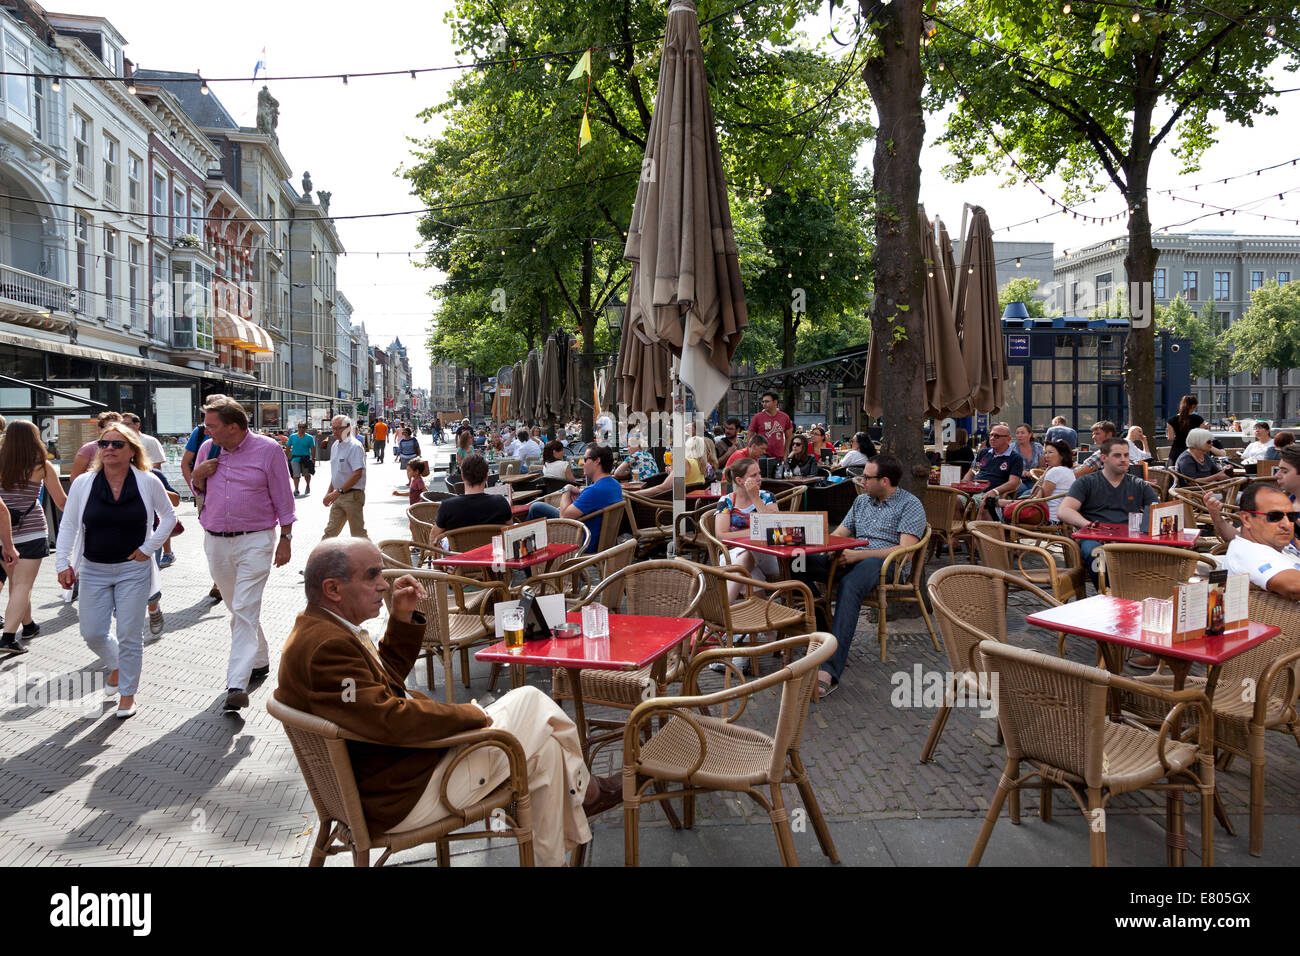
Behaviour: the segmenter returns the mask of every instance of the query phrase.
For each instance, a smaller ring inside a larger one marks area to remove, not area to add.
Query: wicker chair
[[[586,555],[571,556],[555,570],[530,576],[525,582],[537,595],[554,594],[564,594],[567,609],[572,610],[584,603],[596,585],[632,563],[637,543],[629,540],[607,551]],[[606,597],[612,601],[618,597],[611,592]],[[511,589],[512,596],[517,597],[517,589]]]
[[[978,546],[981,564],[1020,576],[1052,593],[1058,600],[1066,601],[1073,597],[1082,598],[1086,596],[1087,577],[1078,543],[1071,538],[989,521],[975,521],[967,525]]]
[[[581,520],[590,527],[592,520],[598,516],[602,517],[601,530],[595,549],[598,552],[610,550],[618,543],[623,521],[627,516],[627,503],[623,501],[618,501],[602,509],[588,513]]]
[[[773,494],[774,502],[780,511],[792,512],[801,510],[807,490],[807,485],[799,485]]]
[[[851,508],[859,493],[855,481],[846,480],[841,482],[811,486],[806,490],[804,507],[810,511],[825,511],[828,516],[828,528],[833,529],[841,523]]]
[[[430,491],[426,491],[421,494],[423,501],[438,504],[455,496],[449,492]]]
[[[676,533],[676,549],[678,558],[693,555],[707,560],[709,553],[708,547],[702,537],[701,524],[708,519],[711,527],[711,515],[716,512],[716,502],[710,502],[678,515],[675,522]]]
[[[550,544],[577,544],[577,550],[546,564],[543,571],[554,571],[569,558],[585,554],[591,539],[591,533],[586,524],[579,520],[559,518],[560,519],[546,519],[547,539]]]
[[[517,840],[521,866],[533,866],[532,819],[526,759],[518,740],[509,732],[489,727],[412,745],[411,749],[464,748],[445,759],[452,761],[444,777],[441,802],[449,809],[445,817],[418,829],[394,833],[373,834],[369,831],[348,750],[348,741],[366,745],[377,743],[353,734],[325,719],[290,707],[272,696],[267,699],[267,711],[281,722],[289,738],[319,819],[309,866],[321,867],[327,856],[350,849],[356,866],[368,866],[371,848],[385,849],[375,865],[382,867],[392,853],[431,842],[436,844],[438,866],[450,866],[449,840],[483,839],[483,832],[455,833],[469,825],[488,820],[497,809],[507,814],[509,830],[497,833]],[[510,770],[508,779],[472,806],[453,807],[445,788],[452,769],[474,753],[489,748],[504,750]]]
[[[412,540],[400,539],[389,539],[378,542],[377,546],[381,553],[385,569],[408,569],[428,566],[429,560],[435,552],[429,548],[423,546]]]
[[[612,611],[633,615],[677,617],[688,617],[696,610],[704,591],[704,578],[696,565],[679,560],[654,560],[632,564],[602,581],[579,606],[601,602]],[[685,641],[658,662],[634,671],[585,670],[581,674],[581,691],[585,706],[604,706],[630,711],[651,694],[662,696],[669,685],[681,679],[691,649]],[[553,672],[552,695],[557,701],[573,696],[567,671],[556,668]],[[606,734],[599,738],[588,737],[589,753],[616,738],[618,734]],[[622,722],[594,720],[588,716],[589,726],[622,729]]]
[[[426,546],[432,543],[431,537],[439,504],[432,502],[418,502],[407,507],[407,513],[413,538],[419,545]]]
[[[1167,599],[1172,597],[1174,586],[1187,581],[1194,573],[1214,571],[1217,566],[1214,562],[1188,549],[1138,544],[1113,543],[1101,546],[1093,554],[1104,554],[1097,591],[1121,598],[1140,601],[1149,597]]]
[[[1250,761],[1250,853],[1256,857],[1262,854],[1266,766],[1265,740],[1268,729],[1290,734],[1300,745],[1300,719],[1297,715],[1297,695],[1300,691],[1300,606],[1294,600],[1251,587],[1249,614],[1252,622],[1279,626],[1282,634],[1226,662],[1219,671],[1213,703],[1213,743],[1222,753],[1221,767],[1226,770],[1233,754]],[[1150,720],[1164,717],[1158,699],[1145,691],[1122,697],[1122,707]],[[1159,672],[1136,679],[1143,687],[1167,691],[1172,688],[1173,676]],[[1187,677],[1186,690],[1206,690],[1206,678]]]
[[[879,583],[863,604],[874,603],[877,613],[877,629],[882,663],[887,660],[887,610],[889,599],[917,604],[936,650],[941,648],[921,590],[925,569],[925,561],[932,533],[928,524],[923,535],[916,544],[895,549],[886,556],[880,571]],[[835,593],[836,565],[828,579],[826,604],[828,617],[832,617],[829,604],[831,598]]]
[[[498,460],[498,476],[502,478],[513,475],[520,474],[522,464],[517,458],[502,458]]]
[[[965,515],[971,498],[965,493],[946,486],[931,485],[926,487],[922,499],[928,523],[932,530],[932,548],[936,557],[940,543],[947,544],[951,564],[955,564],[955,548],[958,541],[965,539],[969,553],[974,553]]]
[[[421,654],[425,658],[427,683],[431,693],[434,688],[433,660],[435,655],[440,656],[445,672],[445,695],[448,703],[456,703],[451,679],[453,652],[460,651],[462,683],[469,688],[469,649],[477,643],[490,643],[495,637],[495,624],[490,609],[495,599],[505,599],[506,587],[498,582],[485,582],[432,570],[398,568],[385,570],[381,573],[390,582],[404,575],[412,575],[426,590],[426,598],[418,602],[418,608],[426,622]],[[483,589],[474,593],[477,600],[465,600],[465,587]],[[384,596],[391,612],[391,588]]]
[[[1051,520],[1049,502],[1059,501],[1067,497],[1066,491],[1043,498],[1020,498],[1002,503],[1011,505],[1011,511],[1004,519],[1009,523],[1022,527],[1052,531],[1062,530],[1059,523],[1054,524]]]
[[[682,697],[653,699],[638,703],[623,731],[623,765],[625,864],[639,865],[639,804],[683,798],[683,824],[693,826],[695,795],[711,791],[749,793],[770,816],[782,865],[795,866],[798,861],[781,789],[783,783],[793,783],[810,818],[823,853],[834,863],[840,859],[798,752],[818,668],[835,652],[836,642],[833,636],[819,632],[753,648],[713,650],[699,653],[684,676]],[[735,655],[754,656],[776,650],[789,654],[802,647],[808,650],[803,657],[770,674],[743,685],[700,697],[697,692],[696,677],[707,663]],[[773,735],[733,723],[744,707],[727,719],[708,715],[708,709],[743,699],[760,691],[780,687],[781,703]],[[642,737],[656,720],[663,725],[645,741]],[[679,789],[659,788],[664,782],[681,784]]]
[[[959,692],[971,700],[989,685],[981,681],[982,663],[976,651],[980,641],[994,640],[1006,643],[1007,597],[1010,589],[1014,588],[1029,592],[1047,607],[1059,606],[1061,602],[1024,579],[1005,571],[977,566],[941,568],[929,578],[927,589],[944,643],[951,669],[943,703],[935,717],[920,758],[923,764],[931,760]]]
[[[641,559],[665,551],[673,536],[672,517],[673,503],[671,497],[662,498],[646,496],[635,492],[625,491],[624,498],[627,504],[627,513],[633,535],[637,541],[637,558]]]
[[[967,865],[978,866],[1007,796],[1032,778],[1068,789],[1089,822],[1091,865],[1106,866],[1105,807],[1113,795],[1140,789],[1166,790],[1171,862],[1183,864],[1183,802],[1174,799],[1176,791],[1200,793],[1201,802],[1202,864],[1213,865],[1214,754],[1212,744],[1179,743],[1171,734],[1172,725],[1187,708],[1195,709],[1206,727],[1212,718],[1205,693],[1188,689],[1178,693],[1152,688],[1149,693],[1173,706],[1158,732],[1134,722],[1109,720],[1109,692],[1142,689],[1141,684],[1097,668],[992,641],[982,641],[978,648],[986,669],[998,675],[998,719],[1006,744],[1006,764]],[[1021,777],[1021,761],[1029,761],[1034,769]]]
[[[1161,501],[1167,501],[1175,479],[1175,473],[1170,469],[1152,466],[1148,468],[1148,482],[1156,491]]]
[[[816,630],[815,602],[810,588],[800,581],[764,582],[753,579],[734,566],[722,568],[707,564],[694,564],[704,576],[705,588],[696,612],[705,622],[706,634],[721,638],[725,648],[735,646],[738,638],[749,634],[752,643],[757,643],[757,635],[767,632],[776,632],[778,636],[789,634],[807,634]],[[729,585],[733,583],[741,586],[741,595],[734,603],[729,596]]]
[[[573,479],[558,478],[547,475],[543,475],[541,482],[541,489],[544,494],[550,494],[559,491],[563,491],[565,488],[574,483]]]

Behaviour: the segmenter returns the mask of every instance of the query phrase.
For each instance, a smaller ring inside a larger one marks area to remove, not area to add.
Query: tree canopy
[[[1300,368],[1300,282],[1291,282],[1279,285],[1275,279],[1251,292],[1251,305],[1227,331],[1226,337],[1233,350],[1231,361],[1233,370],[1260,373],[1267,369],[1276,369],[1278,374],[1277,397],[1274,413],[1278,419],[1287,417],[1284,386],[1287,373],[1292,369]]]

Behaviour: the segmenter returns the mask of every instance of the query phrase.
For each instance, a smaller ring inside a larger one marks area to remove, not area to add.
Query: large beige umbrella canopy
[[[561,354],[564,332],[546,338],[542,359],[538,399],[536,407],[538,424],[544,425],[559,419],[561,414],[564,388],[562,379],[561,362],[566,359]]]
[[[731,360],[748,322],[727,192],[704,67],[696,8],[691,0],[673,0],[668,12],[658,89],[624,255],[633,265],[618,367],[622,396],[632,411],[661,411],[670,407],[669,352],[680,357],[680,380],[693,389],[699,409],[711,410],[729,389]]]
[[[954,297],[956,323],[961,338],[967,376],[973,392],[971,403],[974,410],[991,413],[999,411],[1004,403],[1004,388],[1008,373],[1003,342],[991,224],[984,208],[974,207],[969,231],[963,244],[962,266],[958,271]]]
[[[540,358],[538,353],[535,349],[530,351],[523,364],[522,381],[519,398],[519,413],[518,418],[526,422],[530,423],[534,420],[540,383]]]
[[[970,399],[972,390],[967,375],[952,309],[952,302],[944,266],[944,260],[937,241],[935,229],[926,217],[924,207],[918,209],[922,227],[923,256],[927,269],[922,305],[925,390],[927,405],[926,416],[934,418],[972,414]],[[881,398],[883,381],[891,375],[889,365],[883,359],[877,336],[872,335],[864,390],[864,408],[873,418],[884,413]]]
[[[507,418],[512,422],[520,418],[520,400],[523,384],[523,362],[516,362],[512,368],[511,379],[511,392],[509,399]]]

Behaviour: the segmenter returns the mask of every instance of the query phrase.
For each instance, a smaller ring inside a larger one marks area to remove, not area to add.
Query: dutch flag
[[[263,47],[261,54],[253,70],[253,81],[255,81],[259,73],[260,72],[266,72],[266,48]]]

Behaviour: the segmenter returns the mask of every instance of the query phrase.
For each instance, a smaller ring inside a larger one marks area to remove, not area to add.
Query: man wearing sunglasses
[[[564,518],[584,520],[591,533],[587,553],[597,552],[605,515],[589,519],[585,517],[623,500],[622,486],[613,476],[613,451],[608,446],[593,444],[588,446],[583,461],[583,470],[588,483],[584,489],[572,484],[565,488],[559,509],[544,502],[533,503],[528,512],[529,521],[539,518]],[[610,520],[621,520],[616,516]]]
[[[1225,566],[1230,573],[1247,573],[1254,585],[1293,600],[1300,600],[1300,557],[1284,549],[1291,545],[1300,516],[1286,493],[1263,484],[1250,484],[1241,495],[1239,516],[1242,528],[1229,545]]]
[[[1300,494],[1300,445],[1285,446],[1281,451],[1279,463],[1274,474],[1277,486],[1289,501],[1291,510],[1295,510],[1297,498]],[[1213,522],[1216,533],[1223,541],[1231,543],[1238,535],[1239,531],[1222,517],[1222,503],[1218,495],[1206,494],[1201,497]],[[1283,550],[1300,560],[1300,545],[1293,536],[1292,540],[1286,543]]]

